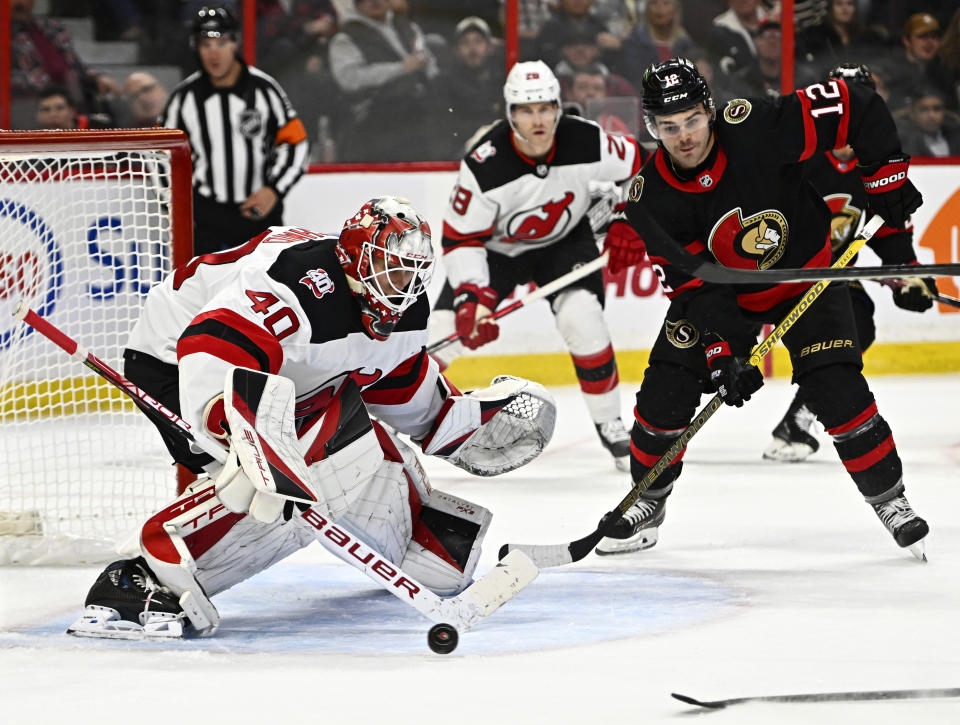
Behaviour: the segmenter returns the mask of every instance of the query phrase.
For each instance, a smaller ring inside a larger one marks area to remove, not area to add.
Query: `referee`
[[[201,7],[191,30],[191,46],[195,49],[200,69],[183,80],[173,91],[158,121],[163,127],[183,129],[189,137],[193,157],[194,255],[211,253],[239,245],[271,226],[282,225],[283,198],[303,173],[309,153],[307,133],[282,88],[272,77],[245,63],[238,54],[239,23],[227,7]]]

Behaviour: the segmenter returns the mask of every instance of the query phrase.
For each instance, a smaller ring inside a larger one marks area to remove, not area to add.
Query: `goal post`
[[[110,130],[0,132],[0,564],[62,564],[93,563],[115,558],[114,545],[147,515],[168,503],[177,490],[177,472],[155,428],[125,397],[11,315],[20,299],[118,370],[122,368],[122,350],[151,287],[192,256],[192,192],[190,147],[184,132],[168,129]]]

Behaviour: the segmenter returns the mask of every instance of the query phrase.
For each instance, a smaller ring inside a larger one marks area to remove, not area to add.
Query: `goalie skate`
[[[174,639],[183,637],[185,615],[176,597],[158,585],[154,580],[144,560],[139,558],[130,560],[121,560],[110,565],[101,573],[88,594],[83,614],[67,630],[68,634],[76,636],[121,639]]]
[[[804,405],[798,405],[792,404],[784,417],[773,431],[773,438],[763,453],[763,459],[785,462],[799,462],[804,460],[819,449],[819,442],[812,434],[815,429],[815,415]]]
[[[614,532],[601,540],[596,549],[598,555],[624,554],[651,548],[657,543],[659,526],[664,522],[666,498],[654,499],[642,495],[637,503],[633,504],[615,525]]]

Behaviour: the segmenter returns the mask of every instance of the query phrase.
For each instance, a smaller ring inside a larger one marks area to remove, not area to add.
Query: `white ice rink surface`
[[[857,492],[822,432],[821,450],[806,463],[789,465],[765,463],[759,456],[792,393],[784,381],[772,381],[743,409],[722,408],[692,442],[655,549],[621,557],[590,557],[569,567],[545,570],[525,592],[462,638],[455,653],[442,657],[426,649],[429,622],[315,545],[217,598],[224,625],[214,638],[165,644],[73,639],[62,632],[77,613],[98,569],[0,569],[0,720],[4,723],[450,723],[679,723],[699,715],[711,723],[959,723],[960,699],[883,702],[742,705],[719,711],[697,711],[670,698],[673,691],[708,700],[762,694],[960,687],[960,433],[960,375],[920,378],[877,378],[870,382],[904,459],[908,497],[930,524],[927,565],[898,548]],[[526,468],[496,479],[475,479],[439,461],[426,461],[435,486],[483,504],[495,512],[480,568],[491,567],[502,542],[557,543],[586,535],[627,490],[627,480],[601,450],[576,389],[555,389],[560,409],[557,431],[545,454]],[[624,413],[632,403],[632,388],[623,386]]]

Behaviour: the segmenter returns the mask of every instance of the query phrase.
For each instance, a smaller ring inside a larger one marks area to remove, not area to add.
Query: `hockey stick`
[[[944,689],[919,689],[812,693],[789,695],[757,696],[708,701],[704,701],[676,693],[671,693],[672,697],[687,704],[712,709],[720,709],[733,705],[748,703],[786,703],[895,700],[910,699],[927,699],[960,697],[960,688],[946,688]]]
[[[605,514],[594,531],[583,538],[564,544],[531,545],[521,544],[504,544],[498,552],[501,559],[516,550],[525,551],[538,568],[557,566],[581,560],[591,552],[604,537],[611,533],[615,524],[683,450],[689,442],[723,404],[722,398],[717,393],[699,412],[668,449],[648,470],[613,510]],[[754,347],[749,359],[750,364],[756,366],[770,353],[775,345],[826,288],[831,280],[820,280],[810,287],[799,302],[771,332],[767,337]],[[876,216],[865,225],[861,232],[834,264],[837,269],[849,263],[882,224],[880,217]]]
[[[924,292],[928,296],[935,301],[960,309],[960,299],[938,293],[932,295]],[[902,280],[896,279],[882,279],[877,281],[882,285],[890,288],[897,291],[907,285]]]
[[[597,258],[572,270],[543,286],[532,291],[525,296],[504,307],[497,310],[486,318],[494,320],[501,318],[519,309],[548,296],[578,280],[583,278],[604,267],[609,254],[605,252]],[[455,332],[430,344],[427,348],[427,353],[432,353],[444,348],[460,339],[459,335]]]
[[[312,508],[299,513],[323,547],[438,624],[450,623],[460,631],[466,631],[511,599],[536,578],[539,572],[527,556],[518,551],[519,556],[501,562],[456,597],[441,598],[391,562],[387,562],[372,553],[377,551],[353,533],[327,520]],[[156,424],[173,431],[222,463],[227,459],[227,450],[204,433],[195,431],[187,422],[87,350],[57,327],[40,316],[21,301],[16,304],[13,315],[24,322],[126,394]]]
[[[834,266],[826,268],[817,267],[780,269],[748,270],[725,267],[694,256],[675,242],[641,204],[635,204],[631,212],[631,221],[638,218],[643,226],[642,237],[646,240],[656,240],[662,246],[671,250],[668,261],[689,275],[711,283],[724,284],[757,284],[768,285],[780,283],[827,280],[882,279],[916,277],[960,276],[960,264],[902,264],[871,267],[854,267],[841,269]]]

